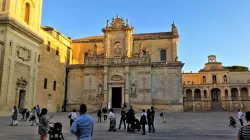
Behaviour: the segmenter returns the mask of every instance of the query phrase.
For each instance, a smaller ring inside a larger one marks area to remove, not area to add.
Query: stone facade
[[[101,107],[116,108],[122,107],[125,103],[128,105],[132,103],[135,108],[149,108],[149,106],[153,105],[157,108],[165,108],[166,110],[177,111],[183,111],[182,83],[181,80],[181,70],[183,65],[184,64],[177,60],[177,47],[179,35],[177,29],[173,23],[171,32],[153,33],[133,34],[134,28],[129,25],[128,18],[124,24],[123,19],[118,17],[113,18],[111,24],[107,21],[106,27],[102,29],[104,36],[88,37],[74,40],[72,44],[73,54],[73,61],[74,65],[69,65],[68,92],[68,104],[69,109],[78,108],[79,104],[86,103],[90,109],[96,109]]]
[[[71,40],[55,30],[54,28],[46,27],[41,27],[41,22],[42,0],[0,0],[0,114],[5,115],[10,113],[14,105],[20,108],[26,108],[30,109],[34,106],[38,104],[42,107],[48,108],[50,112],[55,112],[62,106],[64,97],[66,65],[71,63],[72,50],[71,49]],[[47,78],[47,89],[44,89],[44,78]],[[51,44],[50,51],[47,51],[49,41]]]
[[[243,108],[243,110],[249,110],[250,84],[250,71],[242,72],[231,72],[223,67],[221,63],[216,61],[216,56],[210,55],[208,58],[208,63],[206,63],[204,69],[200,70],[199,73],[182,73],[182,77],[184,97],[184,111],[208,111],[211,107],[217,110],[234,111],[240,109],[238,108]]]

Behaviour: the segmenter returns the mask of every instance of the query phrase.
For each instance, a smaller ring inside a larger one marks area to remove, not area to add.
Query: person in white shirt
[[[241,109],[238,109],[238,118],[241,124],[242,127],[243,125],[243,118],[244,114],[242,113]]]
[[[72,111],[68,116],[70,119],[70,128],[72,124],[77,117],[76,111],[77,110],[73,109],[73,113]]]
[[[116,118],[113,112],[113,110],[111,107],[109,115],[110,119],[110,124],[109,131],[116,131]]]

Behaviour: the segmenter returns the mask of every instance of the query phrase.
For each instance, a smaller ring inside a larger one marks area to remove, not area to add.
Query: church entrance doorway
[[[113,87],[112,90],[112,108],[121,108],[122,102],[122,88],[120,87]]]
[[[18,109],[20,109],[24,108],[25,102],[25,97],[26,91],[24,90],[20,90],[19,94],[19,98]]]

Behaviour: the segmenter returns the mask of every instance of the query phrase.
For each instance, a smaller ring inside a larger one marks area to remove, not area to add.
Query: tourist
[[[32,121],[32,124],[29,126],[34,126],[35,123],[37,127],[38,123],[37,121],[38,119],[36,107],[33,107],[32,112],[32,117],[31,115],[30,121]]]
[[[151,120],[152,118],[151,123],[153,124],[151,124],[153,132],[154,133],[155,133],[154,122],[155,113],[154,108],[155,107],[151,106]]]
[[[128,111],[126,115],[127,127],[127,132],[131,132],[130,128],[131,129],[132,128],[133,129],[132,125],[133,121],[134,111],[132,107],[132,105],[130,105],[130,109]]]
[[[14,106],[12,112],[12,121],[11,125],[13,126],[17,126],[18,125],[17,118],[18,114],[18,110],[16,106]]]
[[[72,124],[77,117],[76,110],[74,108],[73,110],[68,116],[70,120],[70,126],[71,128]]]
[[[119,127],[118,129],[122,128],[121,127],[121,124],[124,123],[124,129],[126,129],[126,125],[125,121],[126,117],[126,113],[122,107],[121,110],[121,115]]]
[[[40,116],[40,107],[41,106],[37,105],[37,116]]]
[[[40,140],[45,140],[47,139],[47,135],[49,130],[49,125],[50,119],[54,116],[49,117],[51,118],[49,119],[48,120],[46,115],[48,111],[46,108],[43,108],[39,117],[39,120],[38,133],[40,136]]]
[[[72,125],[70,131],[70,132],[76,135],[77,136],[77,140],[91,140],[93,135],[94,123],[94,119],[90,116],[86,114],[87,110],[87,106],[84,104],[83,103],[80,107],[80,116],[76,119],[75,120]]]
[[[246,125],[240,128],[240,130],[238,132],[238,140],[246,140],[250,138],[250,132],[249,134],[250,130],[250,111],[248,111],[247,113],[246,111],[245,118],[246,120],[248,125]]]
[[[110,119],[110,126],[108,130],[109,131],[116,131],[116,118],[113,112],[113,110],[111,107],[109,115]]]
[[[243,125],[243,115],[244,115],[241,110],[242,109],[238,109],[238,117],[241,124],[242,127]]]
[[[26,121],[28,121],[30,114],[30,112],[27,108],[26,113]]]
[[[147,116],[148,128],[148,132],[151,133],[152,119],[152,117],[150,109],[148,109],[147,112]]]
[[[142,125],[142,129],[143,133],[142,135],[145,135],[145,126],[147,123],[147,118],[146,120],[147,116],[147,112],[146,114],[145,109],[143,109],[142,112],[140,120],[140,124]]]
[[[165,120],[166,112],[163,108],[160,114],[160,115],[162,119],[162,123],[163,123],[167,122]]]
[[[101,108],[100,108],[97,113],[98,121],[98,123],[101,122],[101,115],[102,113]]]
[[[27,109],[26,108],[22,110],[21,115],[22,113],[22,117],[21,121],[24,120],[25,122],[26,118],[27,117],[25,117]]]
[[[102,113],[103,111],[104,122],[106,122],[107,118],[107,109],[105,108],[103,108]]]

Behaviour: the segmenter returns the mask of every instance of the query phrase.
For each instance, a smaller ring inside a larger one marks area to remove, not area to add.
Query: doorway
[[[216,88],[215,88],[211,90],[211,106],[213,109],[213,110],[217,111],[221,111],[222,107],[221,106],[221,93],[220,89]]]
[[[122,88],[120,87],[113,87],[112,90],[112,108],[121,108],[122,100]]]
[[[19,98],[18,109],[20,109],[24,108],[25,102],[25,95],[26,91],[24,90],[20,90],[19,94]]]

